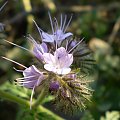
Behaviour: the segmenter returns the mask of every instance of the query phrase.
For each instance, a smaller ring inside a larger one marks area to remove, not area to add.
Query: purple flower
[[[44,60],[43,55],[45,53],[47,53],[48,49],[46,44],[44,43],[40,44],[34,44],[33,51],[33,53],[39,60],[43,61]]]
[[[57,74],[68,74],[71,70],[70,65],[72,64],[73,60],[73,55],[72,54],[68,54],[65,48],[63,47],[61,47],[59,48],[55,51],[54,55],[50,54],[52,53],[44,53],[43,56],[46,64],[44,66],[45,69],[49,71],[53,72]]]
[[[58,81],[52,81],[50,84],[50,88],[48,88],[52,91],[58,90],[60,86],[60,85]]]
[[[72,18],[72,15],[67,24],[66,23],[67,17],[66,14],[64,20],[62,14],[61,16],[60,27],[56,18],[54,18],[54,24],[51,18],[51,15],[49,14],[50,21],[52,30],[52,34],[49,34],[45,32],[40,28],[38,26],[34,20],[34,22],[40,34],[41,38],[43,42],[52,42],[52,44],[55,40],[58,44],[61,40],[62,41],[67,38],[73,35],[71,32],[66,33],[66,31],[69,25]]]
[[[43,79],[44,81],[44,77],[43,73],[38,70],[33,64],[31,67],[30,65],[30,67],[25,69],[23,72],[24,79],[23,77],[24,81],[23,79],[23,86],[27,88],[32,88],[39,85],[40,84]]]
[[[27,39],[31,41],[33,44],[33,51],[31,51],[33,55],[35,55],[39,60],[43,62],[43,53],[47,53],[48,51],[47,45],[43,42],[41,44],[37,43],[33,37],[29,34],[29,36],[27,36]]]
[[[32,89],[32,91],[30,101],[30,109],[32,104],[32,99],[34,92],[35,87],[40,85],[40,83],[45,79],[45,75],[44,77],[43,72],[41,72],[33,65],[31,66],[28,68],[27,68],[23,71],[21,72],[23,72],[23,76],[25,77],[21,78],[17,78],[16,80],[16,83],[20,84],[20,86],[23,86],[27,88]]]

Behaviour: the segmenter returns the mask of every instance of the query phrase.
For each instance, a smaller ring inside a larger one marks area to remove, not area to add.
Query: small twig
[[[43,88],[37,99],[32,106],[32,108],[34,108],[42,104],[43,101],[46,95],[45,89]]]

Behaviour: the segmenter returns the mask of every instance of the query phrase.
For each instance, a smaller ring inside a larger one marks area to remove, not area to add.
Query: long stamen
[[[14,63],[26,69],[27,67],[15,61],[10,59],[3,56],[2,57],[2,58]]]
[[[25,70],[19,70],[14,67],[13,68],[14,70],[18,72],[23,72]]]
[[[72,14],[68,22],[68,23],[65,28],[63,32],[67,32],[66,31],[72,19]]]
[[[68,44],[68,39],[66,42],[66,50],[67,52]]]
[[[35,81],[15,81],[15,83],[24,84],[31,83]]]
[[[57,40],[55,41],[56,45],[56,51],[57,49]]]
[[[41,76],[40,76],[37,81],[36,86],[38,86],[41,78]]]
[[[24,79],[20,79],[22,80],[18,79],[20,80],[16,79],[13,81],[18,82],[22,82],[26,80]]]
[[[40,33],[44,31],[39,27],[38,26],[37,24],[34,20],[32,21],[36,24],[35,25],[37,28],[41,38],[42,40],[42,34]]]
[[[0,11],[3,9],[8,2],[7,0],[0,9]]]
[[[79,41],[74,47],[70,49],[68,53],[69,53],[75,48],[82,42],[84,38],[81,38],[83,39]]]
[[[52,19],[50,13],[48,12],[49,17],[52,30],[54,36],[54,31]]]
[[[15,79],[17,80],[20,80],[32,78],[38,76],[36,75],[32,76],[20,78]]]
[[[29,37],[26,38],[33,42],[37,47],[38,45],[38,44],[35,40],[30,34]],[[43,52],[43,50],[41,46],[39,46],[42,52]]]
[[[65,14],[65,17],[64,22],[62,27],[62,31],[64,31],[64,29],[66,22],[67,16]]]
[[[70,49],[72,41],[74,40],[70,39],[68,42],[68,51]]]
[[[15,82],[25,82],[26,81],[25,77],[24,79],[18,79],[20,80],[16,79]],[[31,81],[32,80],[27,79],[27,81]],[[32,81],[32,82],[33,82],[34,81]]]
[[[21,87],[22,86],[23,87],[25,85],[21,84],[18,84],[16,83],[14,84]]]
[[[38,46],[38,44],[35,40],[30,34],[29,37],[26,38],[29,39],[31,41],[37,46],[39,47],[37,48],[40,48],[41,52],[44,53],[44,50],[41,45]],[[34,54],[34,53],[33,52],[33,54]]]
[[[62,22],[63,18],[62,17],[62,13],[61,15],[60,25],[60,29],[62,29]]]
[[[16,79],[15,78],[15,82],[22,82],[26,81],[26,80],[27,79],[18,79],[20,80]],[[28,81],[29,81],[31,80],[27,80]]]
[[[12,45],[16,46],[29,52],[32,53],[31,51],[26,48],[25,48],[14,43],[9,41],[5,40],[6,42]]]
[[[26,38],[35,44],[37,44],[37,43],[33,37],[29,34],[27,38],[26,36]]]
[[[34,92],[35,86],[35,84],[32,90],[30,101],[30,110],[32,106],[32,100]]]

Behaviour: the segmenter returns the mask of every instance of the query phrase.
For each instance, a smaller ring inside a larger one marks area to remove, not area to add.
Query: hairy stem
[[[45,89],[42,89],[42,90],[37,99],[34,103],[32,107],[34,108],[41,104],[42,104],[43,101],[46,95]]]
[[[6,100],[10,100],[9,101],[17,103],[25,107],[29,108],[30,106],[29,101],[28,101],[16,96],[2,90],[0,90],[0,98],[2,98]],[[44,112],[55,118],[57,120],[64,120],[64,119],[55,114],[51,111],[50,111],[41,105],[35,107],[39,107],[37,109],[42,112]]]

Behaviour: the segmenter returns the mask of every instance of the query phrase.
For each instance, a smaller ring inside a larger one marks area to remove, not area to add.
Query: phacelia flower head
[[[28,50],[28,49],[15,44],[11,42],[7,41],[9,43],[25,50],[29,52],[38,60],[38,65],[39,63],[41,67],[39,68],[34,65],[29,66],[31,67],[26,67],[21,64],[7,58],[3,57],[3,58],[15,63],[25,68],[22,72],[23,74],[23,78],[19,78],[15,81],[20,84],[20,85],[32,90],[31,98],[30,102],[32,100],[33,95],[35,87],[44,86],[40,88],[46,88],[47,92],[50,93],[54,94],[55,98],[55,101],[58,106],[58,108],[61,108],[67,111],[73,111],[78,109],[85,108],[85,103],[90,100],[90,98],[92,91],[89,87],[90,80],[86,80],[86,75],[88,74],[88,70],[90,70],[91,65],[95,63],[91,56],[92,52],[91,51],[82,39],[73,38],[72,35],[74,34],[70,33],[71,32],[66,33],[67,26],[68,27],[72,17],[71,17],[69,21],[66,26],[67,15],[63,20],[63,18],[62,14],[61,16],[60,27],[56,18],[54,18],[54,23],[52,20],[50,14],[49,15],[50,21],[52,29],[52,34],[47,33],[42,30],[42,29],[38,27],[37,23],[34,21],[35,24],[40,34],[41,40],[42,41],[38,42],[30,35],[26,38],[31,41],[33,45],[33,49],[32,50]],[[72,37],[70,38],[67,37]],[[16,70],[19,71],[21,70]]]

